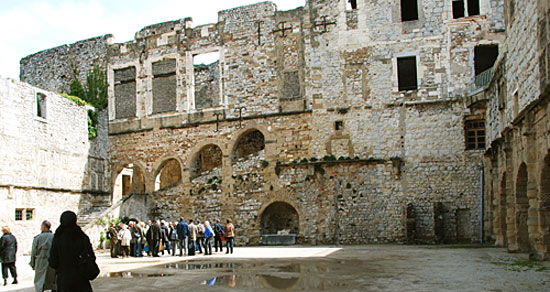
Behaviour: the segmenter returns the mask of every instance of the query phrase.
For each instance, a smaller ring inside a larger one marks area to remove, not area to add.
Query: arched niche
[[[291,205],[287,203],[283,202],[274,202],[264,209],[261,215],[261,219],[260,223],[261,227],[261,234],[276,234],[280,231],[288,231],[288,233],[299,235],[299,215],[296,209]]]
[[[157,191],[157,190],[172,186],[180,182],[182,177],[182,169],[179,161],[173,158],[168,159],[162,163],[156,173],[155,180],[154,190]]]
[[[137,164],[133,163],[128,163],[120,167],[119,167],[113,186],[113,190],[112,203],[114,204],[125,196],[131,193],[145,193],[145,179],[143,170]]]
[[[223,155],[222,151],[218,145],[212,144],[208,144],[210,145],[203,146],[200,151],[196,153],[192,159],[190,166],[190,176],[191,180],[192,180],[200,176],[202,176],[212,172],[215,172],[217,176],[221,176],[222,161]]]
[[[235,144],[234,148],[232,152],[232,158],[234,162],[240,159],[246,158],[251,155],[257,154],[265,149],[265,140],[264,136],[262,132],[256,129],[252,129],[245,132],[240,136]]]
[[[528,175],[526,163],[522,163],[519,168],[516,181],[515,204],[516,233],[516,237],[518,245],[520,251],[525,252],[530,251],[529,236],[527,221],[528,219],[528,212],[529,202],[527,194],[528,180]]]

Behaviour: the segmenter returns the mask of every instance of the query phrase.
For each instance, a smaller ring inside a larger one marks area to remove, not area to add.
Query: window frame
[[[465,141],[465,148],[467,151],[478,150],[485,150],[486,143],[486,139],[485,120],[479,119],[474,119],[470,120],[466,120],[464,125]],[[473,141],[470,141],[470,138],[473,138]]]

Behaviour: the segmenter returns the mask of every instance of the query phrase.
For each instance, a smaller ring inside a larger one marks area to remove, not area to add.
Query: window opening
[[[485,149],[485,135],[484,120],[474,120],[472,121],[466,121],[466,150],[481,150]]]
[[[399,91],[410,90],[415,90],[418,88],[417,81],[416,56],[407,57],[397,58],[398,81],[398,85]]]
[[[23,219],[23,209],[16,209],[15,212],[15,220],[18,221],[22,221]]]
[[[468,0],[467,5],[468,3],[468,16],[480,15],[480,7],[479,0]]]
[[[153,81],[153,113],[171,112],[176,110],[176,90],[177,86],[176,65],[176,59],[168,59],[158,62],[152,63]]]
[[[343,130],[343,121],[336,121],[335,124],[335,129],[336,131],[340,131]]]
[[[453,18],[456,19],[460,18],[465,17],[465,13],[464,0],[455,0],[451,2],[453,3],[452,4]]]
[[[34,209],[26,209],[25,212],[25,219],[28,220],[33,220],[34,216]]]
[[[352,10],[357,9],[357,1],[355,0],[347,0],[347,10]]]
[[[499,52],[498,45],[484,45],[480,46],[476,46],[474,50],[474,56],[475,76],[479,75],[492,68],[498,56]]]
[[[193,55],[194,80],[195,104],[195,109],[200,109],[219,106],[220,104],[220,70],[219,61],[220,55],[218,51],[208,53]]]
[[[418,5],[417,0],[401,0],[401,13],[402,21],[409,21],[418,20]]]
[[[36,96],[36,102],[37,110],[36,114],[37,116],[45,119],[46,117],[46,95],[45,95],[41,93],[37,93]]]
[[[136,116],[136,68],[132,66],[127,68],[119,69],[114,70],[114,83],[115,105],[115,115],[116,119],[130,118]]]

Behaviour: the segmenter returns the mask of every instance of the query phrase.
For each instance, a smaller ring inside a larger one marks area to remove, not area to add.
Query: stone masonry
[[[0,226],[8,225],[18,240],[19,250],[23,252],[30,252],[33,237],[40,232],[40,225],[43,220],[50,220],[55,228],[59,223],[59,217],[64,210],[72,210],[83,215],[89,210],[99,206],[109,205],[109,181],[101,179],[109,176],[109,166],[104,164],[105,159],[97,156],[107,151],[98,148],[88,139],[87,108],[54,93],[47,91],[10,79],[0,79],[0,158],[2,165],[0,172]],[[104,132],[102,139],[106,137]]]
[[[550,94],[549,66],[550,62],[550,2],[544,0],[534,1],[513,1],[507,0],[505,4],[506,12],[506,44],[495,66],[491,81],[476,99],[487,104],[487,150],[484,155],[486,174],[485,181],[487,185],[485,207],[487,214],[486,230],[498,246],[506,246],[510,252],[528,252],[533,258],[544,259],[550,258],[550,140],[548,135],[550,128],[550,107],[548,102]]]
[[[398,0],[358,1],[355,9],[348,8],[346,0],[307,0],[304,7],[288,11],[278,11],[274,3],[266,2],[220,11],[217,23],[193,27],[191,17],[148,26],[136,33],[135,41],[107,45],[105,57],[109,83],[109,154],[112,192],[123,197],[134,194],[120,209],[120,215],[175,220],[180,216],[205,219],[232,218],[237,227],[237,244],[260,244],[262,234],[295,232],[298,243],[313,244],[384,242],[477,242],[485,238],[483,203],[487,193],[482,179],[488,171],[483,159],[485,144],[481,143],[482,132],[470,132],[466,126],[485,119],[484,107],[471,107],[470,93],[476,90],[475,47],[491,45],[501,48],[504,41],[505,17],[502,0],[480,0],[478,11],[466,9],[465,17],[454,18],[452,1],[416,0],[416,9],[404,9]],[[45,58],[22,64],[22,72],[33,72],[36,63],[51,68],[64,53],[53,50],[37,53]],[[214,52],[220,57],[209,64],[197,65],[194,59]],[[471,133],[475,133],[475,148],[469,147]]]

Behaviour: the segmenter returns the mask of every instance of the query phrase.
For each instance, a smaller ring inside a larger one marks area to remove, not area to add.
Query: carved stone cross
[[[282,22],[280,22],[278,26],[279,26],[279,28],[272,31],[272,33],[282,32],[281,37],[285,37],[286,36],[285,31],[290,30],[292,30],[292,24],[290,27],[286,27],[285,24],[288,22],[284,21]]]
[[[325,33],[328,32],[328,26],[331,25],[336,25],[336,22],[334,21],[331,22],[327,21],[327,16],[323,16],[321,17],[322,21],[320,22],[314,22],[314,27],[323,27],[323,30],[319,32],[321,33]]]

